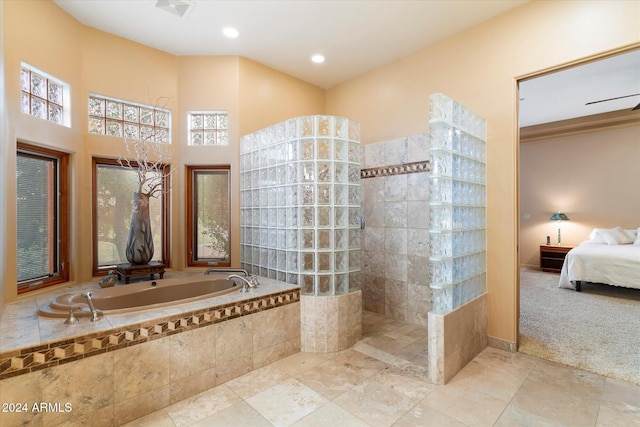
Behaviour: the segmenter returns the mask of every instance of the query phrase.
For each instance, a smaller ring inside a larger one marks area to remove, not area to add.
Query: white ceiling
[[[520,126],[527,126],[619,110],[631,109],[640,103],[640,49],[628,53],[615,56],[526,81],[520,83]],[[619,97],[625,98],[585,105],[590,102],[609,99]]]
[[[236,55],[246,57],[323,88],[329,88],[388,63],[523,4],[526,0],[250,0],[221,1],[205,0],[191,0],[192,5],[182,18],[155,7],[158,0],[53,0],[83,24],[177,55]],[[520,125],[526,126],[633,107],[640,102],[640,96],[585,106],[586,102],[640,93],[640,50],[632,54],[601,61],[524,82],[520,86]],[[222,28],[231,25],[239,30],[241,36],[232,40],[222,35]],[[327,58],[323,64],[313,64],[309,58],[318,52]]]
[[[192,0],[193,5],[182,18],[155,7],[157,0],[53,0],[83,24],[177,55],[237,55],[246,57],[326,89],[399,58],[523,4],[527,0],[348,0],[226,1]],[[240,37],[228,40],[221,32],[226,25],[239,29]],[[327,58],[324,64],[315,64],[309,60],[314,53],[321,53]]]

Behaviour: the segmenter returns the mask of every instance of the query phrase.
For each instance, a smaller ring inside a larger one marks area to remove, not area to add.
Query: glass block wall
[[[429,153],[431,169],[430,184],[430,238],[431,242],[430,265],[430,286],[432,290],[432,313],[445,314],[477,297],[486,291],[486,121],[443,94],[433,94],[430,98],[430,129],[431,141]]]
[[[251,273],[300,285],[304,295],[337,295],[360,289],[360,229],[361,217],[360,194],[360,124],[344,118],[329,116],[305,116],[290,119],[241,138],[241,265]]]

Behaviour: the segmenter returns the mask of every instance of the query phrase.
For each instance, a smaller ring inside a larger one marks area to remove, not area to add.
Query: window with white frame
[[[90,94],[88,106],[89,112],[89,133],[138,140],[143,140],[161,143],[171,143],[171,111],[161,107],[135,103],[94,94]]]
[[[189,113],[189,133],[188,144],[192,146],[209,145],[228,145],[228,113],[225,111],[198,111]]]
[[[25,63],[21,63],[21,112],[64,126],[70,127],[70,92],[69,85],[58,79],[40,70]]]

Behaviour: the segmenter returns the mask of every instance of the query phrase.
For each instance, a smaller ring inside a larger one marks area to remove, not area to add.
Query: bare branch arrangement
[[[171,186],[165,189],[162,185],[172,181],[166,180],[173,172],[173,168],[167,174],[164,167],[168,165],[171,158],[168,145],[156,140],[155,127],[154,130],[143,134],[142,128],[140,134],[140,138],[136,139],[125,137],[125,147],[127,156],[118,158],[118,163],[122,166],[136,172],[138,179],[138,187],[137,192],[142,195],[146,195],[150,197],[157,197],[171,191]],[[163,97],[158,99],[155,105],[154,110],[162,108],[168,103],[169,98]]]

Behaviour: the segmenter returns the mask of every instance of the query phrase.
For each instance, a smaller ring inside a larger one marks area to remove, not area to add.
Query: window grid
[[[30,69],[23,66],[21,69],[21,112],[64,126],[64,83],[45,77],[44,74]]]
[[[189,136],[188,140],[190,146],[213,145],[228,145],[228,113],[225,111],[205,111],[201,112],[193,112],[189,113]]]
[[[89,133],[130,139],[164,143],[171,143],[170,125],[171,121],[171,111],[167,109],[110,98],[92,94],[89,98],[88,106],[89,114]]]

